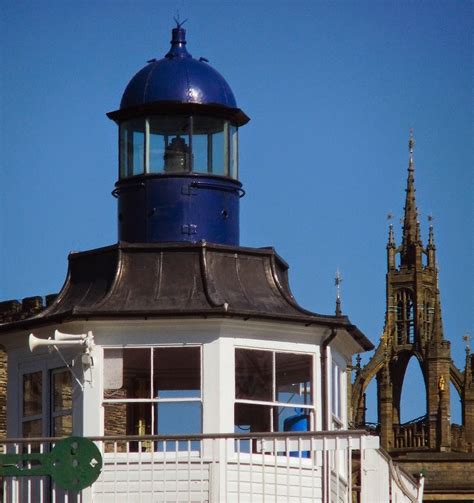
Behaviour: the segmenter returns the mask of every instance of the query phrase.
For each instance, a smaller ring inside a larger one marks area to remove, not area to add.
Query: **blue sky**
[[[186,21],[188,48],[194,57],[204,56],[231,84],[239,105],[252,119],[240,132],[240,174],[248,195],[241,201],[241,244],[248,246],[273,246],[289,262],[292,290],[302,306],[321,313],[333,313],[335,268],[342,270],[343,311],[377,344],[384,320],[387,213],[393,212],[398,242],[406,181],[408,131],[414,127],[417,198],[424,240],[428,231],[427,215],[433,213],[445,333],[451,341],[456,364],[464,364],[463,333],[473,332],[473,189],[472,42],[473,4],[468,1],[190,1],[1,1],[0,8],[1,74],[0,78],[1,224],[0,300],[58,292],[66,276],[67,254],[116,242],[116,206],[110,193],[117,178],[117,130],[104,113],[117,109],[126,83],[151,58],[165,55],[176,10]]]

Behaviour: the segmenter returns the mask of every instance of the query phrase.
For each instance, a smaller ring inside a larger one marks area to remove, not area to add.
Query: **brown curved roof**
[[[321,315],[305,310],[297,304],[289,288],[287,272],[289,266],[270,248],[259,249],[227,246],[204,243],[132,244],[122,242],[112,246],[69,255],[69,268],[66,281],[60,293],[51,305],[31,318],[0,326],[0,331],[46,323],[56,320],[114,318],[192,316],[213,316],[279,320],[346,328],[365,350],[373,349],[373,344],[344,316]]]

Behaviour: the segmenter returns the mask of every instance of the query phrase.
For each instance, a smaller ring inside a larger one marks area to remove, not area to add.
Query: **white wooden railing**
[[[352,462],[352,451],[359,451],[358,459],[363,461],[365,451],[379,449],[379,439],[362,431],[335,431],[331,432],[318,432],[243,434],[226,434],[183,436],[99,437],[91,438],[101,450],[103,457],[103,470],[93,486],[78,493],[68,493],[58,489],[48,477],[22,477],[5,479],[3,485],[3,503],[169,503],[173,502],[204,503],[351,503],[353,494],[352,480],[354,473]],[[3,441],[4,452],[29,452],[33,447],[47,453],[55,439],[16,440]],[[363,481],[365,471],[362,463],[356,468]],[[416,501],[412,497],[402,501]],[[384,503],[375,499],[372,503]]]

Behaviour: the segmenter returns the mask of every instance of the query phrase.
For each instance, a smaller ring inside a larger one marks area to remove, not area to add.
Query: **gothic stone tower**
[[[470,350],[466,351],[466,369],[463,373],[454,365],[450,353],[450,342],[444,338],[443,330],[433,227],[430,222],[428,243],[426,247],[422,244],[415,194],[413,149],[415,142],[411,133],[409,143],[409,161],[401,246],[396,246],[392,224],[390,224],[387,248],[386,301],[385,325],[379,345],[373,357],[365,367],[356,366],[356,376],[352,391],[352,416],[355,426],[365,425],[365,391],[372,378],[377,377],[378,428],[381,436],[381,444],[396,460],[407,461],[411,457],[412,463],[406,468],[413,472],[427,472],[428,493],[435,487],[445,486],[440,492],[446,495],[463,485],[470,495],[474,495],[473,454],[462,455],[459,451],[472,452],[474,439],[472,368]],[[401,425],[400,403],[405,374],[409,361],[413,357],[418,360],[424,379],[426,394],[426,415]],[[463,406],[463,426],[451,425],[450,410],[450,382],[459,393]],[[454,451],[459,463],[452,464]],[[440,474],[449,469],[449,474],[444,477]],[[436,463],[432,453],[439,453]]]

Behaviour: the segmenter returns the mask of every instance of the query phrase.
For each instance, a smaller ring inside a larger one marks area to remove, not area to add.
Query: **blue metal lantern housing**
[[[133,77],[126,88],[121,101],[120,109],[107,115],[119,124],[119,177],[114,193],[118,199],[118,224],[120,241],[137,242],[163,242],[204,241],[232,245],[239,245],[239,199],[244,193],[238,180],[238,128],[250,120],[236,105],[235,97],[225,79],[203,59],[196,60],[186,50],[185,29],[179,26],[172,30],[171,49],[162,60],[153,60]]]

